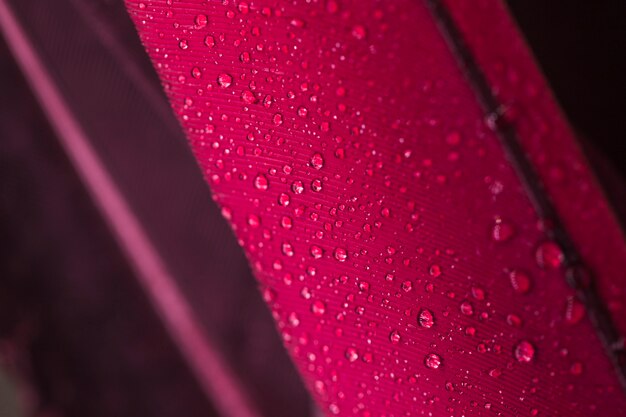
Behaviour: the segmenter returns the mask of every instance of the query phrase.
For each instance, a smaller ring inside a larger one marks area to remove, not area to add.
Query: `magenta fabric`
[[[249,259],[285,343],[308,386],[326,414],[345,416],[625,416],[626,402],[613,369],[591,323],[564,279],[560,249],[546,238],[545,228],[462,72],[423,1],[278,1],[128,0],[128,8],[208,182]],[[626,250],[624,239],[568,127],[505,9],[496,0],[446,2],[498,97],[506,103],[521,140],[584,259],[597,275],[605,298],[623,332],[626,327],[623,311]]]

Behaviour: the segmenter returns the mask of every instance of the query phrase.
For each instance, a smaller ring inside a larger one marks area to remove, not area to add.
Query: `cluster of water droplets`
[[[382,116],[398,137],[377,138],[376,122],[362,115],[394,108],[389,98],[411,80],[389,79],[386,94],[373,98],[349,87],[348,71],[341,73],[341,65],[350,57],[366,62],[379,52],[371,33],[389,31],[381,12],[373,18],[380,25],[373,30],[364,24],[351,25],[348,32],[341,34],[361,43],[356,52],[327,36],[321,36],[319,55],[333,56],[333,64],[327,66],[297,51],[308,22],[301,16],[291,16],[281,8],[257,7],[251,2],[224,2],[226,17],[242,28],[238,33],[212,27],[209,14],[199,13],[189,21],[177,21],[176,54],[198,53],[203,57],[175,77],[178,83],[194,85],[195,93],[180,100],[179,115],[191,134],[210,183],[214,186],[224,217],[231,221],[263,284],[263,298],[271,305],[285,343],[315,379],[313,386],[332,414],[339,414],[341,401],[346,396],[332,387],[344,370],[368,366],[368,380],[357,387],[363,405],[380,380],[391,380],[399,386],[421,383],[426,402],[438,403],[438,395],[426,395],[430,382],[446,375],[445,391],[455,394],[472,388],[459,375],[458,351],[448,346],[460,337],[466,359],[477,353],[491,358],[484,363],[500,363],[480,371],[495,379],[520,367],[532,367],[541,357],[538,341],[525,337],[525,318],[533,315],[527,311],[505,311],[508,307],[490,294],[491,288],[507,288],[513,305],[520,306],[539,286],[532,276],[551,277],[550,271],[559,270],[565,261],[562,249],[545,234],[518,229],[512,219],[497,214],[480,222],[481,250],[493,251],[494,260],[511,248],[529,247],[526,235],[538,236],[531,249],[491,277],[467,273],[474,253],[457,242],[455,248],[444,246],[456,226],[436,209],[428,210],[425,195],[438,196],[432,206],[446,208],[447,186],[465,175],[457,164],[462,157],[481,157],[486,151],[457,129],[443,129],[441,120],[431,116],[419,121],[419,129],[441,131],[436,140],[447,145],[446,155],[438,160],[414,149],[417,139],[403,136],[402,122],[413,129],[417,126]],[[584,314],[582,305],[573,296],[567,299],[563,317],[570,325],[579,322]],[[507,182],[485,177],[490,199],[507,193]],[[262,36],[274,29],[265,19],[287,27],[287,38],[278,42]],[[220,49],[234,44],[239,52],[234,63],[227,65]],[[327,0],[322,12],[340,19],[341,3]],[[499,321],[506,324],[514,337],[487,334]],[[419,93],[426,96],[443,85],[438,80],[421,84]],[[573,376],[583,372],[581,362],[573,362],[570,371]],[[278,62],[294,71],[295,77],[281,72]],[[364,417],[369,413],[364,404],[358,411]],[[368,100],[379,104],[378,108],[360,103]],[[409,360],[403,356],[404,349],[415,355]],[[462,154],[467,141],[470,156]],[[493,402],[485,402],[484,409],[491,409]],[[400,394],[390,401],[400,402]]]

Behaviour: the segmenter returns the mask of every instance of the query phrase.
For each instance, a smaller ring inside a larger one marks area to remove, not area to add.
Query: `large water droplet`
[[[249,90],[244,90],[241,95],[242,101],[247,104],[253,104],[257,101],[255,96],[253,92]]]
[[[529,276],[523,271],[516,270],[509,273],[509,277],[511,285],[515,291],[521,294],[525,294],[530,290],[531,284],[531,280]]]
[[[534,357],[535,353],[535,349],[533,345],[529,341],[523,340],[517,344],[514,350],[514,355],[516,359],[520,362],[527,363],[532,361]]]
[[[315,153],[311,158],[310,163],[313,168],[318,169],[318,170],[322,168],[324,164],[324,160],[322,155],[319,153]]]
[[[257,189],[264,191],[268,189],[269,185],[267,178],[264,174],[259,174],[255,177],[254,182],[254,187]]]
[[[318,259],[322,257],[323,253],[323,249],[320,247],[316,245],[312,245],[310,248],[310,253],[313,258]]]
[[[304,191],[304,186],[302,182],[303,181],[297,180],[293,182],[291,187],[292,191],[296,194],[302,194]]]
[[[424,362],[425,366],[431,369],[437,369],[441,366],[442,362],[442,357],[435,353],[430,353],[425,357]]]
[[[206,15],[202,14],[197,14],[194,20],[195,26],[197,29],[201,29],[207,26],[208,22],[208,19]]]
[[[289,195],[285,193],[281,193],[278,198],[278,203],[282,206],[288,206],[290,203],[290,199]]]
[[[504,222],[501,218],[497,218],[492,230],[491,234],[494,241],[499,242],[503,242],[507,241],[512,238],[515,232],[514,227],[510,223]]]
[[[319,179],[314,179],[311,183],[311,189],[316,192],[320,192],[322,189],[322,185],[323,187],[322,181]]]
[[[281,248],[283,254],[290,257],[294,255],[294,250],[292,244],[291,244],[287,242],[283,242]]]
[[[323,316],[326,310],[326,306],[324,302],[320,300],[317,300],[312,303],[311,308],[312,313],[317,316]]]
[[[202,71],[197,67],[193,67],[191,73],[192,77],[196,79],[200,79],[202,76]]]
[[[429,329],[433,327],[434,323],[434,316],[432,312],[430,310],[426,309],[422,309],[419,314],[418,318],[418,322],[421,327]]]
[[[347,257],[348,257],[346,249],[339,247],[337,247],[334,251],[334,255],[335,259],[341,262],[342,262],[346,261]]]
[[[390,340],[392,344],[397,344],[399,343],[401,339],[401,335],[400,334],[397,330],[393,330],[390,334],[389,336],[389,340]]]
[[[472,304],[468,301],[465,301],[460,304],[460,310],[462,314],[467,315],[473,315],[474,311]]]
[[[551,241],[546,241],[541,244],[537,247],[535,255],[537,263],[541,268],[548,269],[554,269],[558,268],[563,264],[564,260],[564,255],[561,249],[555,242]]]
[[[226,73],[222,73],[218,75],[217,81],[219,86],[225,88],[231,86],[232,82],[232,76]]]
[[[346,359],[350,362],[354,362],[359,358],[357,349],[353,347],[350,347],[346,349],[345,354]]]

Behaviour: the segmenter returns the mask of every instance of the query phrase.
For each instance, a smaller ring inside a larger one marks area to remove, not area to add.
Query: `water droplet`
[[[311,310],[313,314],[317,316],[321,316],[325,314],[326,310],[326,306],[324,302],[320,300],[315,300],[311,305]]]
[[[431,265],[429,269],[429,274],[434,277],[438,277],[441,275],[442,271],[440,266],[435,264],[433,265]]]
[[[359,357],[357,349],[353,347],[350,347],[346,349],[345,354],[346,359],[350,362],[355,362],[358,358]]]
[[[204,40],[204,43],[206,46],[211,48],[215,46],[215,38],[211,35],[207,35]]]
[[[286,229],[291,229],[293,226],[293,222],[292,218],[287,216],[283,216],[281,220],[281,226]]]
[[[193,67],[191,73],[193,78],[198,79],[202,77],[202,73],[200,69],[197,67]]]
[[[283,118],[282,114],[278,113],[275,113],[272,119],[274,125],[279,126],[283,124]]]
[[[273,289],[266,287],[263,291],[263,298],[266,302],[270,303],[276,300],[276,293]]]
[[[288,206],[290,203],[290,199],[289,195],[285,193],[281,193],[278,198],[278,203],[282,206]]]
[[[397,330],[393,330],[390,334],[389,336],[389,340],[390,340],[392,344],[397,344],[399,343],[401,339],[401,335],[400,334]]]
[[[516,359],[520,362],[525,363],[531,362],[533,360],[535,353],[535,349],[533,345],[529,341],[523,340],[517,344],[514,350],[514,355]]]
[[[241,95],[242,101],[247,104],[254,104],[257,100],[253,92],[249,90],[244,90]]]
[[[313,258],[318,259],[322,257],[323,253],[323,249],[320,247],[316,245],[312,245],[310,248],[310,253]]]
[[[437,354],[434,353],[430,353],[425,357],[424,362],[425,366],[431,369],[437,369],[441,366],[442,362],[442,358]]]
[[[268,189],[269,185],[267,178],[264,174],[259,174],[255,177],[254,182],[254,186],[256,189],[264,191]]]
[[[346,249],[340,247],[336,247],[334,251],[334,258],[340,262],[345,262],[348,256],[347,253]]]
[[[352,30],[352,34],[356,39],[361,40],[365,38],[367,34],[367,32],[364,26],[360,25],[355,25]]]
[[[231,86],[233,79],[229,74],[225,73],[222,73],[218,75],[217,81],[219,86],[223,88],[227,88],[227,87]]]
[[[573,375],[578,375],[582,374],[583,370],[583,364],[579,362],[576,362],[572,364],[570,368],[570,373]]]
[[[518,315],[514,314],[508,314],[506,320],[508,324],[512,326],[517,328],[521,327],[522,323],[522,320]]]
[[[322,155],[319,153],[315,153],[311,158],[310,163],[312,167],[318,170],[322,168],[324,164],[324,160]]]
[[[555,242],[551,241],[546,241],[539,245],[537,248],[535,255],[537,263],[541,268],[548,269],[554,269],[558,268],[563,264],[564,260],[564,255],[561,249]]]
[[[568,324],[575,324],[579,322],[584,316],[586,311],[584,305],[573,296],[569,296],[567,299],[565,311],[565,319]]]
[[[501,218],[497,218],[495,223],[492,229],[492,237],[494,241],[499,242],[504,242],[509,240],[514,236],[515,231],[512,225],[508,223],[503,221]]]
[[[292,191],[296,194],[302,194],[304,191],[304,186],[302,182],[303,181],[297,180],[293,182],[291,187]]]
[[[465,315],[473,315],[474,311],[472,304],[468,301],[465,301],[461,303],[460,308],[461,313]]]
[[[294,251],[293,246],[289,243],[287,242],[283,242],[281,248],[283,254],[290,257],[294,255]]]
[[[256,215],[254,214],[252,214],[248,216],[248,225],[249,225],[254,228],[260,226],[261,222],[260,218]]]
[[[320,192],[322,189],[322,182],[320,179],[316,179],[311,182],[311,189],[316,192]]]
[[[472,296],[477,300],[484,300],[485,298],[485,292],[482,288],[477,286],[473,286],[471,289]]]
[[[238,8],[239,12],[243,14],[248,14],[250,8],[247,2],[240,2],[237,8]]]
[[[517,270],[509,272],[509,277],[511,285],[516,292],[521,294],[525,294],[530,290],[531,284],[531,280],[529,276],[525,272]]]
[[[291,312],[293,313],[290,313],[287,319],[288,321],[291,326],[295,327],[299,326],[300,322],[298,315],[295,312]]]
[[[208,23],[208,19],[206,15],[202,14],[198,14],[195,18],[194,23],[195,21],[195,27],[199,29],[206,27]]]
[[[421,327],[429,329],[433,327],[434,323],[434,316],[432,312],[430,310],[426,309],[422,309],[419,314],[418,318],[418,322]]]

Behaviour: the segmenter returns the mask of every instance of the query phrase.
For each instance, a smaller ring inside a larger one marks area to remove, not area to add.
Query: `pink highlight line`
[[[0,29],[48,118],[81,178],[124,251],[135,271],[137,277],[172,338],[206,394],[220,413],[226,417],[261,417],[245,396],[243,389],[227,367],[218,351],[213,347],[177,285],[143,230],[141,224],[131,210],[89,143],[86,135],[48,73],[30,41],[5,0],[0,0]]]

